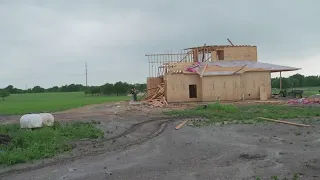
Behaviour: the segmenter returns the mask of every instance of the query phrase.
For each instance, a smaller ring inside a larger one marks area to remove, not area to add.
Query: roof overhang
[[[303,69],[301,68],[295,68],[291,69],[279,70],[273,70],[271,71],[272,73],[277,72],[282,72],[295,71]]]

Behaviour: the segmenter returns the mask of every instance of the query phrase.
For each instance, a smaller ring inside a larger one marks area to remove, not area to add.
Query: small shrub
[[[4,102],[5,98],[6,97],[7,97],[11,94],[6,90],[4,89],[0,89],[0,96]]]

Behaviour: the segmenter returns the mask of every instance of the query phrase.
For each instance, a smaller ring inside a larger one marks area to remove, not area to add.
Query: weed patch
[[[11,165],[19,163],[23,163],[44,158],[49,158],[54,156],[61,152],[70,151],[72,148],[69,142],[73,140],[77,140],[86,138],[95,139],[103,136],[103,132],[97,128],[91,123],[78,122],[76,123],[71,123],[65,124],[55,123],[53,127],[45,127],[37,129],[32,130],[26,129],[20,129],[19,124],[0,125],[0,134],[4,134],[8,135],[11,139],[9,143],[5,145],[4,144],[0,145],[0,165]]]

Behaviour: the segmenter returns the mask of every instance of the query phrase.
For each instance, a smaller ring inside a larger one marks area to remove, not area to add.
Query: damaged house
[[[232,101],[256,99],[265,100],[271,98],[271,73],[278,72],[300,70],[298,68],[258,62],[257,50],[257,46],[245,45],[236,46],[232,45],[214,45],[212,46],[204,46],[185,49],[184,52],[146,55],[149,60],[149,76],[147,79],[147,85],[148,89],[146,99],[152,100],[156,99],[161,100],[161,103],[174,102],[185,102],[208,101],[223,100]]]

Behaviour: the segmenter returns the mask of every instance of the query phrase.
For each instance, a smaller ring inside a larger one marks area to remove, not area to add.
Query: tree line
[[[282,88],[288,88],[307,87],[311,87],[320,86],[320,76],[306,76],[299,74],[295,74],[286,78],[282,77],[281,79],[282,83]],[[280,78],[278,77],[276,78],[272,78],[272,88],[280,88]]]
[[[138,92],[143,92],[147,88],[147,84],[131,84],[124,82],[119,81],[114,84],[109,83],[99,86],[93,86],[87,87],[80,84],[73,84],[61,86],[60,87],[56,86],[51,87],[46,89],[40,86],[36,86],[32,88],[26,89],[25,90],[17,88],[11,85],[8,86],[3,89],[0,89],[0,97],[4,98],[11,94],[32,93],[58,92],[84,92],[85,94],[98,95],[123,95],[128,94],[131,88],[135,87]],[[310,87],[320,86],[320,76],[305,76],[300,74],[296,74],[286,78],[282,77],[282,88]],[[280,88],[280,78],[271,78],[272,88]]]
[[[114,84],[108,83],[105,84],[100,86],[91,86],[87,87],[80,84],[73,84],[61,86],[60,87],[56,86],[51,87],[46,89],[40,86],[36,86],[32,88],[26,89],[21,89],[17,88],[12,85],[8,85],[8,86],[2,89],[0,89],[0,95],[3,99],[11,94],[33,93],[57,92],[84,92],[85,94],[98,95],[125,95],[130,92],[131,88],[135,87],[138,92],[143,92],[147,88],[147,84],[130,84],[126,82],[123,82],[119,81]]]

